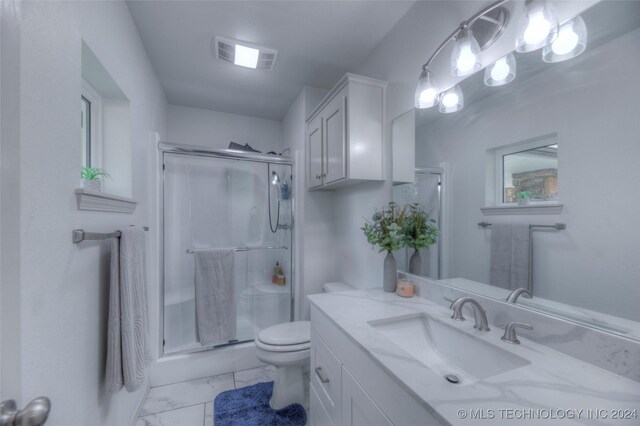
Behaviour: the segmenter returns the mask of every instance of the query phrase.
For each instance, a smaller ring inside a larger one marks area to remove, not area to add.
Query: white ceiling
[[[128,5],[153,66],[168,98],[170,104],[188,106],[278,120],[282,119],[290,105],[304,85],[326,88],[332,87],[342,75],[358,66],[410,8],[415,1],[129,1]],[[211,43],[215,34],[278,50],[278,57],[273,71],[261,71],[244,68],[216,60],[211,54]]]

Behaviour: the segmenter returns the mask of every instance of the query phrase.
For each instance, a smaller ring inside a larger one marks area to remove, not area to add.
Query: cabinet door
[[[334,426],[334,424],[331,420],[329,416],[323,406],[313,385],[310,385],[310,405],[309,420],[308,422],[310,426]]]
[[[324,123],[325,151],[325,175],[324,183],[328,184],[347,177],[346,163],[346,88],[339,92],[335,97],[323,110],[322,115]]]
[[[380,426],[393,425],[386,416],[355,380],[348,371],[343,366],[342,371],[342,426]]]
[[[307,188],[313,188],[322,185],[323,181],[323,155],[322,118],[319,114],[309,123],[307,131],[307,151],[308,155],[307,162]]]

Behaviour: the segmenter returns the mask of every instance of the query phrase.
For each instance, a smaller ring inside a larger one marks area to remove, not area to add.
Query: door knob
[[[14,400],[9,400],[3,401],[0,405],[0,426],[39,426],[44,425],[48,417],[51,406],[50,400],[45,397],[38,397],[27,404],[22,410],[18,410]]]

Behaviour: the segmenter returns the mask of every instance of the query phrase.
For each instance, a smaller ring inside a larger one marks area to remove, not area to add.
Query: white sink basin
[[[372,327],[379,331],[399,347],[441,376],[453,374],[459,378],[461,384],[467,384],[484,379],[530,364],[527,360],[497,346],[504,343],[498,339],[495,345],[482,340],[471,334],[433,318],[425,314],[413,314],[411,315],[367,322]]]

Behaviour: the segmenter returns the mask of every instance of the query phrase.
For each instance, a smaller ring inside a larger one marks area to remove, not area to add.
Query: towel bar
[[[112,238],[121,238],[121,231],[115,231],[111,233],[105,233],[87,232],[82,229],[74,229],[72,232],[72,243],[77,244],[86,240],[104,240]],[[144,232],[149,230],[149,226],[144,226],[143,228]]]

